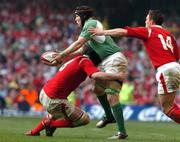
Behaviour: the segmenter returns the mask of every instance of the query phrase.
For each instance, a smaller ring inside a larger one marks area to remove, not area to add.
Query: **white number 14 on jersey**
[[[159,38],[164,49],[164,50],[168,50],[168,47],[171,51],[172,52],[173,52],[173,48],[171,40],[171,37],[169,36],[167,36],[165,40],[162,35],[163,34],[158,34],[158,38]]]

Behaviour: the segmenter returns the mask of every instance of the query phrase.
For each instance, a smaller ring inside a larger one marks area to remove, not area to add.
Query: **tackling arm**
[[[91,78],[95,79],[106,80],[115,80],[124,81],[126,77],[127,73],[125,72],[120,72],[115,74],[102,72],[95,72],[97,73],[93,73],[91,76]]]
[[[119,28],[107,30],[103,30],[98,28],[91,28],[88,30],[91,34],[92,32],[93,37],[95,35],[99,35],[114,36],[126,36],[127,34],[127,30],[125,29]]]
[[[115,36],[126,36],[127,34],[127,30],[126,29],[118,28],[116,29],[108,30],[104,30],[104,35]]]

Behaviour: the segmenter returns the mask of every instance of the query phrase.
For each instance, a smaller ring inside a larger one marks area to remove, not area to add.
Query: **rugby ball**
[[[44,53],[41,55],[41,61],[45,62],[49,62],[50,63],[54,57],[58,55],[59,53],[55,51],[48,51]]]

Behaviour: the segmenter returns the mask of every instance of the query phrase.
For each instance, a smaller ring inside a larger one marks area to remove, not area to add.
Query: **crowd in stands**
[[[40,62],[40,57],[43,52],[50,50],[61,50],[65,48],[77,38],[79,31],[74,21],[74,16],[70,8],[64,7],[62,3],[55,6],[40,1],[40,3],[33,1],[30,2],[26,1],[26,4],[13,2],[4,1],[4,3],[0,5],[0,76],[0,109],[5,107],[11,109],[20,110],[24,112],[31,110],[37,111],[42,111],[43,109],[38,100],[39,91],[40,91],[44,83],[57,71],[57,67],[50,67],[45,65]],[[129,61],[129,69],[128,67],[129,74],[120,94],[120,101],[124,104],[136,104],[140,105],[149,104],[158,104],[156,97],[157,92],[155,78],[155,71],[153,70],[142,44],[140,40],[123,38],[123,39],[118,40],[118,45],[122,48],[122,52],[125,54]],[[70,97],[76,105],[81,105],[98,104],[96,97],[92,90],[93,83],[88,78]],[[167,21],[167,26],[172,28],[171,29],[175,32],[174,30],[180,29],[179,25],[174,22]],[[180,45],[180,34],[175,34],[179,47]],[[176,100],[180,102],[180,97],[178,96]]]

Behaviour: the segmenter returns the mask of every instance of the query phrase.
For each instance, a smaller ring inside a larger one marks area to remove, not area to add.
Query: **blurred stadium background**
[[[79,31],[74,21],[74,7],[84,4],[92,6],[94,8],[96,16],[103,22],[105,28],[109,28],[122,27],[127,25],[135,26],[137,25],[144,26],[145,17],[149,9],[160,9],[166,16],[164,26],[170,30],[177,39],[177,42],[180,48],[180,1],[176,0],[115,0],[113,1],[107,0],[39,0],[0,0],[0,116],[40,116],[45,114],[44,110],[38,100],[39,91],[43,85],[57,70],[57,68],[44,65],[39,60],[42,53],[48,50],[62,50],[75,40],[76,40],[79,33]],[[127,57],[129,61],[129,74],[127,79],[120,94],[120,101],[124,106],[124,111],[125,119],[149,121],[170,121],[161,112],[158,106],[156,85],[155,78],[155,73],[142,45],[140,40],[123,38],[119,40],[115,39],[123,52]],[[74,91],[69,98],[72,103],[85,109],[90,114],[91,118],[100,119],[103,115],[102,109],[92,91],[92,81],[88,79]],[[177,94],[176,100],[180,105],[180,95]]]

